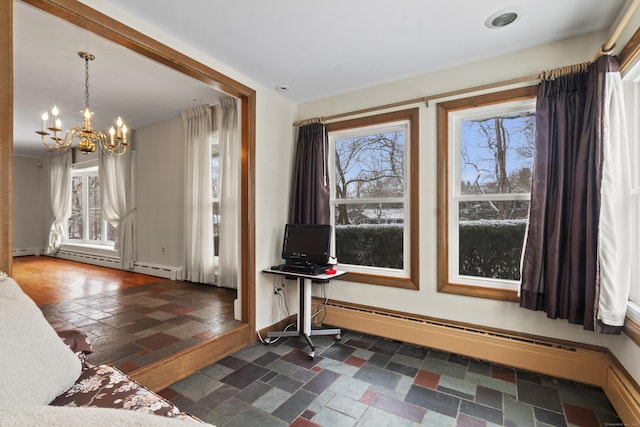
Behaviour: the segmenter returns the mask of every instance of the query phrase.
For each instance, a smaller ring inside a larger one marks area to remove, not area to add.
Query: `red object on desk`
[[[336,269],[332,268],[325,270],[325,274],[330,274],[328,275],[336,274]]]

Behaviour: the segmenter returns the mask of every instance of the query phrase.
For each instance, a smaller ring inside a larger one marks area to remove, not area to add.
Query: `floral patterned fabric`
[[[49,404],[55,406],[92,407],[113,408],[130,410],[181,419],[196,421],[201,421],[190,414],[182,412],[170,402],[140,385],[115,367],[108,365],[90,366],[84,371],[73,386]]]

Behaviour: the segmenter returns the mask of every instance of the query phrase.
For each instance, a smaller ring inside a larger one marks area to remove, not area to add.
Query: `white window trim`
[[[490,117],[507,113],[535,110],[535,98],[504,102],[485,106],[468,108],[449,112],[448,117],[449,136],[448,147],[448,199],[449,203],[448,216],[448,240],[449,244],[448,263],[448,273],[449,281],[461,285],[515,291],[519,289],[519,281],[459,275],[459,203],[466,201],[530,200],[530,193],[489,194],[481,195],[462,195],[460,191],[461,187],[462,175],[460,160],[461,156],[461,125],[463,121]]]
[[[328,156],[330,183],[330,219],[332,227],[331,246],[332,257],[335,257],[335,206],[339,204],[391,203],[403,203],[403,270],[397,269],[347,264],[342,263],[337,259],[341,270],[357,273],[378,275],[405,279],[411,277],[411,261],[410,246],[411,226],[410,215],[411,211],[410,152],[411,136],[410,131],[411,123],[409,119],[395,121],[329,132],[329,152]],[[404,178],[404,190],[403,197],[392,198],[336,199],[335,190],[335,139],[342,139],[371,134],[392,132],[402,130],[404,134],[404,160],[403,164]]]
[[[637,169],[640,165],[640,144],[638,138],[640,138],[640,120],[637,115],[640,114],[640,63],[636,63],[634,67],[624,76],[623,83],[626,94],[631,94],[625,99],[626,104],[630,145],[632,180],[630,193],[632,214],[632,235],[636,236],[640,235],[640,210],[637,206],[640,202],[640,170]],[[629,297],[629,309],[635,317],[640,316],[640,279],[638,279],[640,272],[640,268],[636,263],[632,267],[632,280]],[[636,258],[640,253],[640,241],[632,239],[632,248],[633,254],[632,258]]]

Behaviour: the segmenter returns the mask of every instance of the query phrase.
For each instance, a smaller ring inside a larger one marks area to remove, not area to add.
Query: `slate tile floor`
[[[335,343],[331,337],[314,337],[316,357],[309,361],[305,349],[306,343],[297,338],[283,338],[269,345],[253,344],[163,390],[160,394],[172,401],[180,408],[218,426],[391,426],[457,426],[461,427],[502,426],[620,426],[620,420],[601,389],[481,362],[454,355],[352,332],[343,332],[341,343]]]
[[[233,316],[233,302],[236,297],[235,290],[193,283],[158,279],[157,282],[124,289],[119,289],[39,306],[51,325],[56,329],[79,329],[88,334],[92,341],[93,352],[86,359],[92,364],[109,363],[128,373],[169,355],[241,325]]]

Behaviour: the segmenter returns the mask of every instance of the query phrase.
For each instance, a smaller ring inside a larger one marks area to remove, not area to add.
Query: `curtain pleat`
[[[47,253],[54,253],[59,249],[65,234],[64,226],[71,213],[72,164],[72,152],[69,150],[62,153],[57,152],[49,156],[49,178],[50,200],[53,216],[48,242]]]
[[[328,137],[325,125],[320,123],[313,123],[299,128],[291,196],[290,212],[289,221],[294,224],[330,224],[330,193],[327,163]]]

